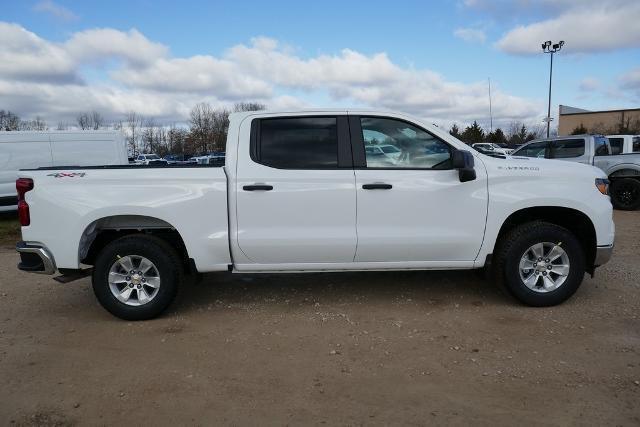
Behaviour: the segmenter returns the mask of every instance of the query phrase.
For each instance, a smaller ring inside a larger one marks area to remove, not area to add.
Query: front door
[[[351,135],[354,146],[354,162],[360,157],[355,150],[364,151],[365,164],[356,169],[357,215],[357,229],[358,241],[356,262],[433,262],[433,266],[450,264],[454,261],[467,262],[475,260],[483,240],[488,201],[486,173],[481,162],[476,162],[477,179],[461,183],[458,172],[452,168],[451,154],[453,147],[415,124],[397,118],[377,116],[350,116]],[[372,147],[392,147],[396,150],[389,149],[391,156]]]
[[[251,126],[251,147],[241,146],[238,158],[236,191],[237,202],[238,246],[250,261],[260,264],[353,263],[356,245],[356,203],[355,178],[352,166],[347,116],[296,116],[253,119]]]

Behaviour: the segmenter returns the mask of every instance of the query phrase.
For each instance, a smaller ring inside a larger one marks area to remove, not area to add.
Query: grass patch
[[[21,237],[20,230],[20,225],[17,217],[17,213],[12,212],[10,213],[0,213],[0,244],[5,245],[14,245],[19,241]]]

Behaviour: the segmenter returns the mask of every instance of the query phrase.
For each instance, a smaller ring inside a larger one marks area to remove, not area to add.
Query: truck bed
[[[178,231],[199,271],[226,270],[230,261],[228,237],[227,193],[227,181],[224,168],[206,165],[134,166],[121,165],[117,166],[76,167],[50,167],[20,171],[18,176],[33,179],[34,188],[25,195],[31,211],[31,225],[22,228],[23,240],[44,243],[55,255],[58,268],[77,269],[83,253],[91,243],[93,233],[98,227],[135,228],[136,223],[147,224],[151,223]]]

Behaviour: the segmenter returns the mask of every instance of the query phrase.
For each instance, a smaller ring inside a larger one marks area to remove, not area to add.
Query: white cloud
[[[484,31],[478,29],[468,28],[459,28],[454,31],[454,36],[468,42],[484,43],[486,40],[486,36]]]
[[[580,91],[587,92],[592,92],[596,90],[600,87],[600,82],[596,79],[592,77],[587,77],[583,79],[582,79],[578,87]]]
[[[562,1],[555,4],[556,8],[560,9],[559,14],[550,16],[540,21],[525,25],[517,26],[506,33],[496,44],[498,48],[508,53],[517,54],[534,54],[541,52],[541,43],[546,40],[558,41],[565,40],[566,44],[562,50],[571,53],[587,53],[626,48],[640,48],[640,3],[636,0],[604,0],[598,1]]]
[[[137,30],[133,29],[127,32],[106,28],[93,29],[75,33],[64,45],[65,50],[79,61],[98,60],[98,61],[114,57],[126,60],[133,64],[141,65],[150,63],[168,54],[168,48],[162,44],[153,42],[149,40]]]
[[[78,80],[76,73],[76,63],[66,50],[62,47],[44,40],[33,33],[16,24],[0,22],[0,62],[0,77],[21,80],[32,80],[65,82]]]
[[[70,21],[77,20],[78,16],[68,9],[62,6],[55,3],[51,0],[42,0],[34,5],[33,10],[37,12],[47,13],[58,19],[65,21]]]
[[[485,82],[471,83],[453,82],[429,69],[417,69],[396,64],[383,52],[368,55],[347,48],[335,54],[324,54],[306,58],[298,56],[289,48],[270,38],[260,37],[252,39],[251,43],[232,46],[220,56],[198,55],[187,57],[173,57],[166,46],[148,39],[137,30],[123,31],[108,28],[88,30],[72,34],[67,41],[56,43],[45,40],[17,25],[0,23],[0,98],[3,102],[2,108],[9,109],[27,117],[37,115],[45,117],[53,123],[58,120],[72,120],[79,111],[96,109],[109,118],[116,118],[131,110],[162,120],[180,121],[186,118],[191,107],[198,102],[207,101],[220,106],[243,100],[263,102],[272,108],[294,108],[318,106],[313,100],[325,99],[334,105],[381,108],[405,111],[441,123],[480,120],[488,116],[487,88]],[[543,109],[538,103],[502,92],[497,87],[493,92],[494,121],[531,120]],[[88,71],[91,76],[91,85],[82,82]],[[104,63],[109,65],[108,74],[103,71]],[[96,75],[104,76],[96,84]]]

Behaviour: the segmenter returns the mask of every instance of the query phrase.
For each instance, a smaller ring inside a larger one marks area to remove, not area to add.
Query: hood
[[[544,159],[515,156],[507,156],[505,159],[483,156],[482,160],[489,169],[493,169],[500,172],[515,175],[527,175],[538,174],[542,176],[555,176],[559,177],[564,176],[575,178],[581,176],[585,178],[606,178],[606,174],[601,170],[591,165],[562,160],[552,159]]]

